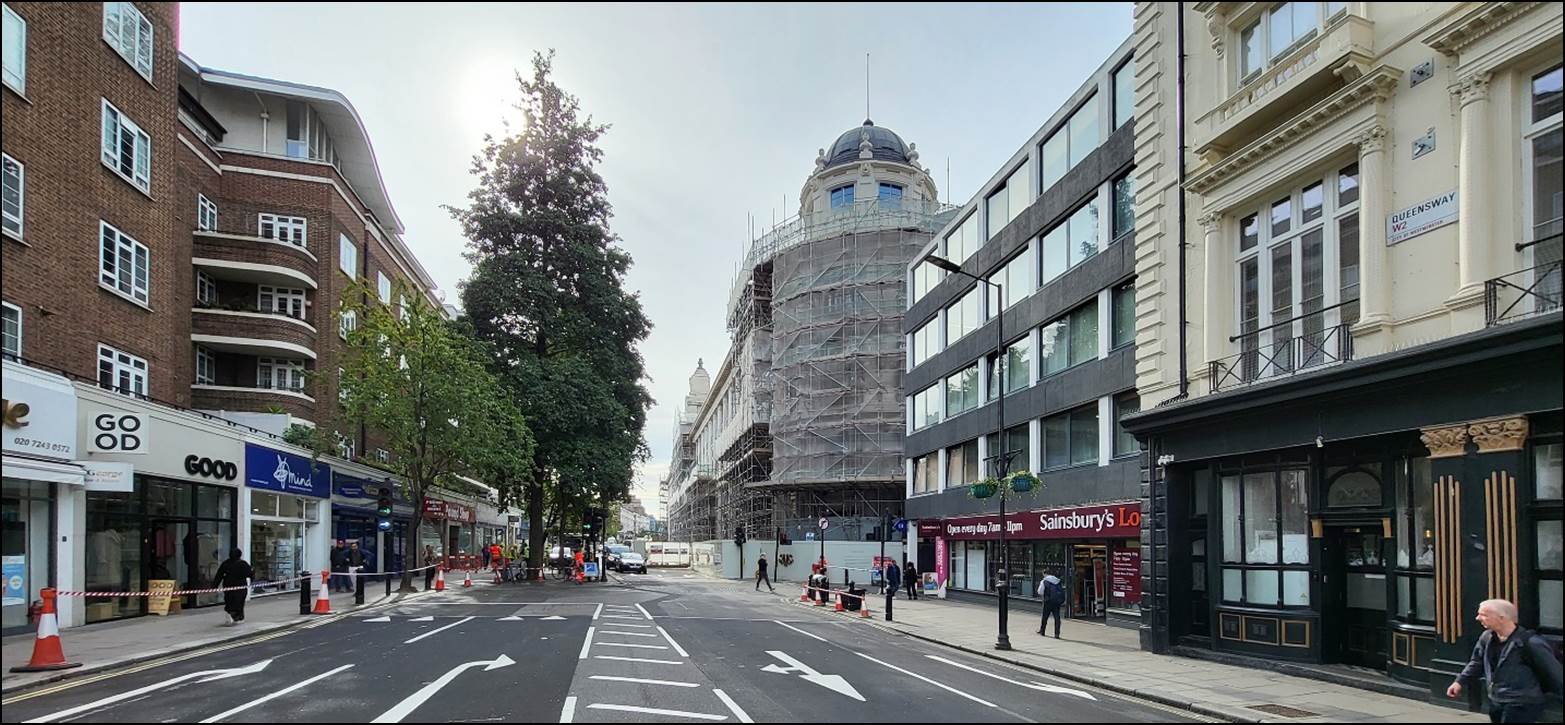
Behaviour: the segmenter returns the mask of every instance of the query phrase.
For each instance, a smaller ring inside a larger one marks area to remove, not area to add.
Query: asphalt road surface
[[[105,673],[80,677],[6,699],[0,719],[6,722],[778,722],[1197,722],[1193,714],[1095,689],[890,633],[676,571],[656,571],[601,584],[544,583],[485,585],[420,596],[398,604]]]

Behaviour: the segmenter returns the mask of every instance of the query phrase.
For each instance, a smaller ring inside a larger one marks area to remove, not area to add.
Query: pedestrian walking
[[[759,557],[757,564],[755,590],[758,591],[760,585],[763,581],[767,584],[769,591],[775,591],[769,579],[768,572],[768,562],[763,552]]]
[[[917,599],[918,591],[920,584],[920,576],[918,571],[911,559],[907,559],[905,562],[903,577],[908,599],[911,600]]]
[[[501,568],[503,560],[502,555],[501,548],[498,543],[492,543],[488,549],[489,559],[489,564],[493,569],[497,569]]]
[[[886,562],[885,581],[885,621],[892,621],[892,605],[897,592],[901,585],[901,569],[893,560]]]
[[[1056,639],[1060,639],[1061,620],[1061,612],[1065,599],[1065,593],[1060,580],[1051,573],[1044,576],[1038,587],[1036,592],[1043,602],[1042,617],[1038,634],[1046,636],[1047,624],[1052,614],[1054,622],[1054,635]]]
[[[491,549],[487,546],[480,546],[481,569],[488,569],[491,561]]]
[[[330,552],[329,558],[331,574],[329,587],[331,592],[339,592],[348,591],[345,574],[348,568],[346,542],[342,540],[337,540]]]
[[[1447,690],[1448,699],[1459,697],[1466,686],[1474,685],[1481,676],[1486,683],[1491,723],[1538,723],[1549,701],[1546,692],[1557,698],[1565,692],[1561,664],[1555,657],[1551,646],[1544,639],[1517,623],[1518,611],[1515,603],[1502,599],[1491,599],[1480,603],[1476,619],[1485,630],[1479,637],[1468,663]]]
[[[431,545],[426,544],[424,548],[423,557],[423,566],[430,567],[425,569],[425,581],[424,588],[426,591],[432,589],[436,571],[433,565],[435,564],[435,553]]]
[[[234,626],[243,621],[245,604],[248,593],[248,585],[254,574],[251,565],[242,558],[242,551],[237,548],[231,550],[229,558],[222,563],[214,576],[214,584],[220,588],[237,587],[224,593],[224,609],[227,620],[223,626]]]
[[[359,548],[359,542],[355,540],[350,543],[349,549],[345,552],[345,560],[348,570],[353,576],[345,577],[344,582],[346,586],[346,591],[355,591],[357,587],[357,576],[363,571],[366,561],[365,553]]]

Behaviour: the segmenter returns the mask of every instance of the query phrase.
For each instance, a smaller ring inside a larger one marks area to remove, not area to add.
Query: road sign
[[[827,529],[829,525],[828,521],[825,517],[821,517],[818,522],[819,528],[823,531]]]
[[[906,532],[908,528],[908,523],[906,519],[899,518],[894,525],[895,530],[899,532]]]

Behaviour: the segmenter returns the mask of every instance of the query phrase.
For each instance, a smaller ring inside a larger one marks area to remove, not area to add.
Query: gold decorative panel
[[[1517,539],[1518,527],[1516,489],[1516,479],[1504,471],[1494,471],[1485,482],[1487,563],[1488,567],[1488,599],[1502,598],[1512,602],[1518,601],[1518,587]]]
[[[1481,453],[1486,453],[1521,450],[1524,446],[1528,433],[1528,419],[1524,417],[1512,417],[1480,421],[1471,424],[1468,429],[1469,434]]]
[[[1468,436],[1468,427],[1463,425],[1424,429],[1421,434],[1421,438],[1424,444],[1429,450],[1432,458],[1439,458],[1458,457],[1464,455]]]
[[[1460,502],[1461,484],[1452,476],[1442,476],[1435,483],[1435,534],[1436,556],[1435,578],[1436,596],[1436,628],[1442,642],[1455,643],[1461,636],[1463,627],[1461,565],[1461,507]]]

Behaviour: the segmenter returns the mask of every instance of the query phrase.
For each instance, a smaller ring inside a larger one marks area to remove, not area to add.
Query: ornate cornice
[[[1215,233],[1219,230],[1223,216],[1222,212],[1209,212],[1198,217],[1197,221],[1208,235]]]
[[[1487,100],[1488,96],[1491,73],[1477,73],[1460,79],[1449,88],[1452,94],[1459,97],[1460,104],[1464,106],[1477,101]]]
[[[1486,420],[1473,423],[1468,427],[1468,433],[1478,447],[1478,453],[1487,453],[1520,450],[1524,447],[1528,435],[1529,427],[1527,417],[1514,417]]]
[[[1388,142],[1389,131],[1384,125],[1376,124],[1361,132],[1355,139],[1355,143],[1359,146],[1361,154],[1380,152],[1384,150]]]
[[[1426,45],[1446,55],[1456,56],[1469,46],[1517,19],[1543,3],[1539,2],[1483,2],[1472,3],[1473,7],[1426,35],[1422,40]]]
[[[1442,458],[1459,457],[1465,454],[1465,450],[1468,437],[1468,428],[1462,424],[1455,426],[1423,429],[1421,439],[1430,452],[1432,458]]]

